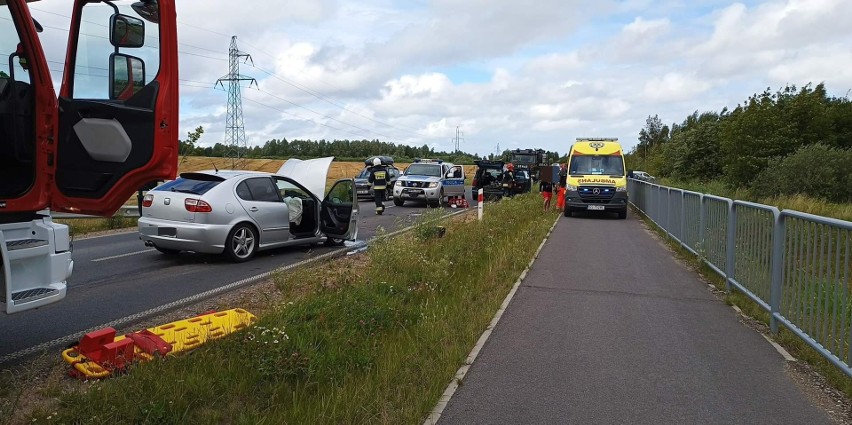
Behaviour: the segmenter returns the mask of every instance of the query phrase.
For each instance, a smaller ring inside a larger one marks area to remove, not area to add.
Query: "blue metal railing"
[[[777,334],[779,323],[799,337],[852,378],[852,288],[852,222],[787,210],[782,211],[775,207],[672,188],[637,180],[628,179],[628,191],[632,204],[683,247],[699,257],[713,270],[725,279],[727,289],[742,292],[770,314],[770,329]]]

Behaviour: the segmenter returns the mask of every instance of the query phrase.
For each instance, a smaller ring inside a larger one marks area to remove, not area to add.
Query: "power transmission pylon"
[[[250,55],[239,50],[237,46],[237,36],[232,36],[229,51],[229,73],[225,76],[218,79],[216,84],[224,86],[224,82],[228,82],[228,95],[225,138],[224,140],[227,150],[224,156],[232,158],[232,168],[237,168],[237,163],[244,154],[247,149],[242,109],[240,82],[249,81],[249,88],[253,84],[257,86],[256,78],[242,76],[239,71],[240,59],[244,63],[253,62]]]
[[[454,139],[453,138],[455,149],[455,153],[458,153],[460,150],[460,141],[464,140],[463,136],[463,132],[459,132],[459,128],[457,125],[456,130],[456,135]]]

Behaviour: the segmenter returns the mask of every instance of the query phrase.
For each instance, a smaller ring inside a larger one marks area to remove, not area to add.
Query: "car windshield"
[[[441,166],[436,164],[413,164],[408,167],[405,173],[407,175],[415,175],[435,177],[441,177]]]
[[[523,181],[524,180],[529,180],[529,174],[528,172],[524,170],[525,171],[517,171],[515,174],[515,179]]]
[[[368,168],[364,168],[356,177],[358,179],[364,179],[369,177],[369,174],[370,172]]]
[[[199,180],[180,177],[177,179],[166,183],[154,189],[156,191],[167,191],[193,194],[198,195],[203,195],[221,182],[221,180]]]
[[[624,171],[623,161],[621,156],[610,155],[606,156],[602,155],[576,155],[571,158],[571,162],[569,168],[571,175],[613,175],[624,176]]]

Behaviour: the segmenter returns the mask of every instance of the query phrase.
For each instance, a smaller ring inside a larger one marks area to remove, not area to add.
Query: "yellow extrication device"
[[[69,373],[73,376],[85,379],[106,377],[117,371],[122,371],[134,362],[151,360],[156,356],[179,353],[191,350],[207,342],[241,330],[253,324],[257,319],[254,315],[245,310],[238,308],[219,312],[211,311],[198,316],[173,322],[139,331],[117,336],[116,330],[110,327],[86,334],[80,341],[62,352],[62,358],[73,367]]]

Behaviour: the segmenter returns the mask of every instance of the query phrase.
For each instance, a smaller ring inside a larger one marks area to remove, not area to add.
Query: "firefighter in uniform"
[[[514,166],[512,163],[508,163],[502,176],[502,180],[503,196],[508,197],[512,196],[515,182]]]
[[[373,162],[368,180],[372,185],[376,207],[376,214],[381,215],[385,209],[384,204],[388,178],[387,170],[379,157],[374,157]]]

